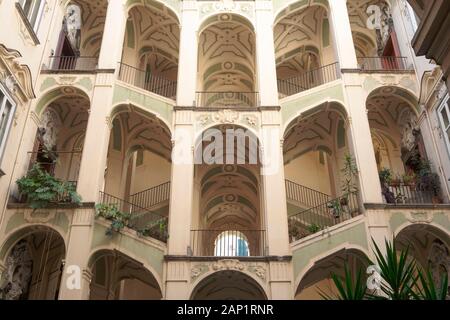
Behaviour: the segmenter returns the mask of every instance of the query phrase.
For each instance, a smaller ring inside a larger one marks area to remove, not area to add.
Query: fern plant
[[[70,183],[62,181],[54,177],[47,172],[41,169],[40,165],[35,165],[27,174],[26,176],[18,180],[17,183],[20,194],[25,197],[28,204],[34,209],[39,209],[47,207],[51,204],[66,202],[77,204],[81,204],[81,198],[78,194],[74,185]]]
[[[101,217],[111,221],[110,227],[106,230],[105,234],[108,236],[112,236],[115,232],[119,232],[127,226],[131,218],[131,214],[129,213],[123,212],[119,210],[116,204],[97,204],[95,208],[96,210],[96,218]]]

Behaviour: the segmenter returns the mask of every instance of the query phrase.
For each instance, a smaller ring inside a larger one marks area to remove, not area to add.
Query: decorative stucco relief
[[[255,7],[253,3],[240,3],[236,1],[230,0],[222,0],[219,1],[202,4],[199,6],[200,16],[201,18],[219,13],[236,13],[244,16],[252,20],[254,16]]]
[[[194,282],[200,277],[210,272],[228,271],[232,271],[247,272],[254,275],[261,280],[265,282],[267,281],[267,268],[265,264],[261,263],[246,262],[242,262],[238,260],[232,259],[225,259],[210,263],[205,263],[194,265],[191,269],[191,281]]]

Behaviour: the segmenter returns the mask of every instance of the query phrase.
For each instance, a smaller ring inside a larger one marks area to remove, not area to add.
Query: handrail
[[[286,180],[286,195],[288,200],[292,200],[298,203],[306,205],[310,208],[318,206],[331,200],[331,196],[327,194],[313,189],[296,183],[287,179]]]
[[[144,208],[152,208],[166,201],[170,200],[170,191],[171,181],[167,182],[140,192],[134,194],[130,196],[130,201]]]
[[[137,87],[170,99],[175,99],[177,91],[177,82],[165,78],[161,76],[157,76],[145,70],[139,69],[121,62],[118,62],[119,66],[118,79],[119,80]]]
[[[297,214],[293,215],[288,218],[289,226],[289,233],[292,241],[295,241],[328,228],[339,224],[359,215],[361,213],[360,209],[358,193],[352,193],[329,201],[313,208],[304,210]]]
[[[387,56],[383,57],[357,57],[359,67],[361,70],[368,71],[400,71],[413,70],[407,65],[408,58],[399,56]]]
[[[338,62],[329,64],[300,74],[286,79],[278,79],[278,89],[280,96],[284,96],[284,97],[293,95],[319,86],[339,79],[341,75]]]
[[[266,252],[266,242],[265,238],[266,230],[257,230],[241,229],[243,230],[232,229],[228,230],[224,229],[208,229],[204,230],[191,230],[191,246],[190,246],[193,256],[200,257],[256,257],[265,256]]]
[[[167,224],[168,218],[135,204],[104,192],[100,192],[100,199],[99,203],[105,205],[114,205],[120,211],[130,214],[131,216],[127,226],[128,227],[133,230],[143,233],[151,234],[155,238],[162,241],[167,241]]]
[[[48,70],[61,71],[93,71],[97,69],[98,65],[98,57],[90,56],[49,56],[49,64],[47,68]]]

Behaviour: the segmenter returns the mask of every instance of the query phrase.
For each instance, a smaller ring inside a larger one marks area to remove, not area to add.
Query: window
[[[35,32],[37,32],[41,19],[44,5],[44,1],[40,0],[19,0],[19,3],[31,26]]]
[[[2,158],[6,147],[6,144],[14,115],[15,111],[15,105],[10,98],[6,95],[5,91],[0,84],[0,159]]]
[[[438,113],[442,130],[442,133],[444,137],[447,147],[447,149],[450,155],[450,113],[449,100],[449,96],[447,95],[438,110]]]
[[[246,257],[250,256],[249,245],[248,239],[242,232],[236,231],[225,231],[219,235],[215,242],[215,257]]]

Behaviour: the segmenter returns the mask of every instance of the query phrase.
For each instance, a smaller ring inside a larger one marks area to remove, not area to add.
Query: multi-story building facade
[[[367,266],[367,258],[374,258],[372,239],[382,247],[386,238],[402,249],[410,245],[415,258],[424,266],[430,266],[435,277],[450,270],[450,120],[449,97],[441,69],[423,57],[416,57],[411,43],[418,25],[415,13],[404,0],[257,0],[253,1],[65,0],[0,0],[0,101],[2,118],[0,124],[0,204],[0,294],[3,299],[319,299],[318,290],[332,291],[331,272],[342,272],[345,261],[354,269]],[[45,174],[74,185],[83,203],[51,199],[45,208],[33,209],[16,184],[37,163]]]

